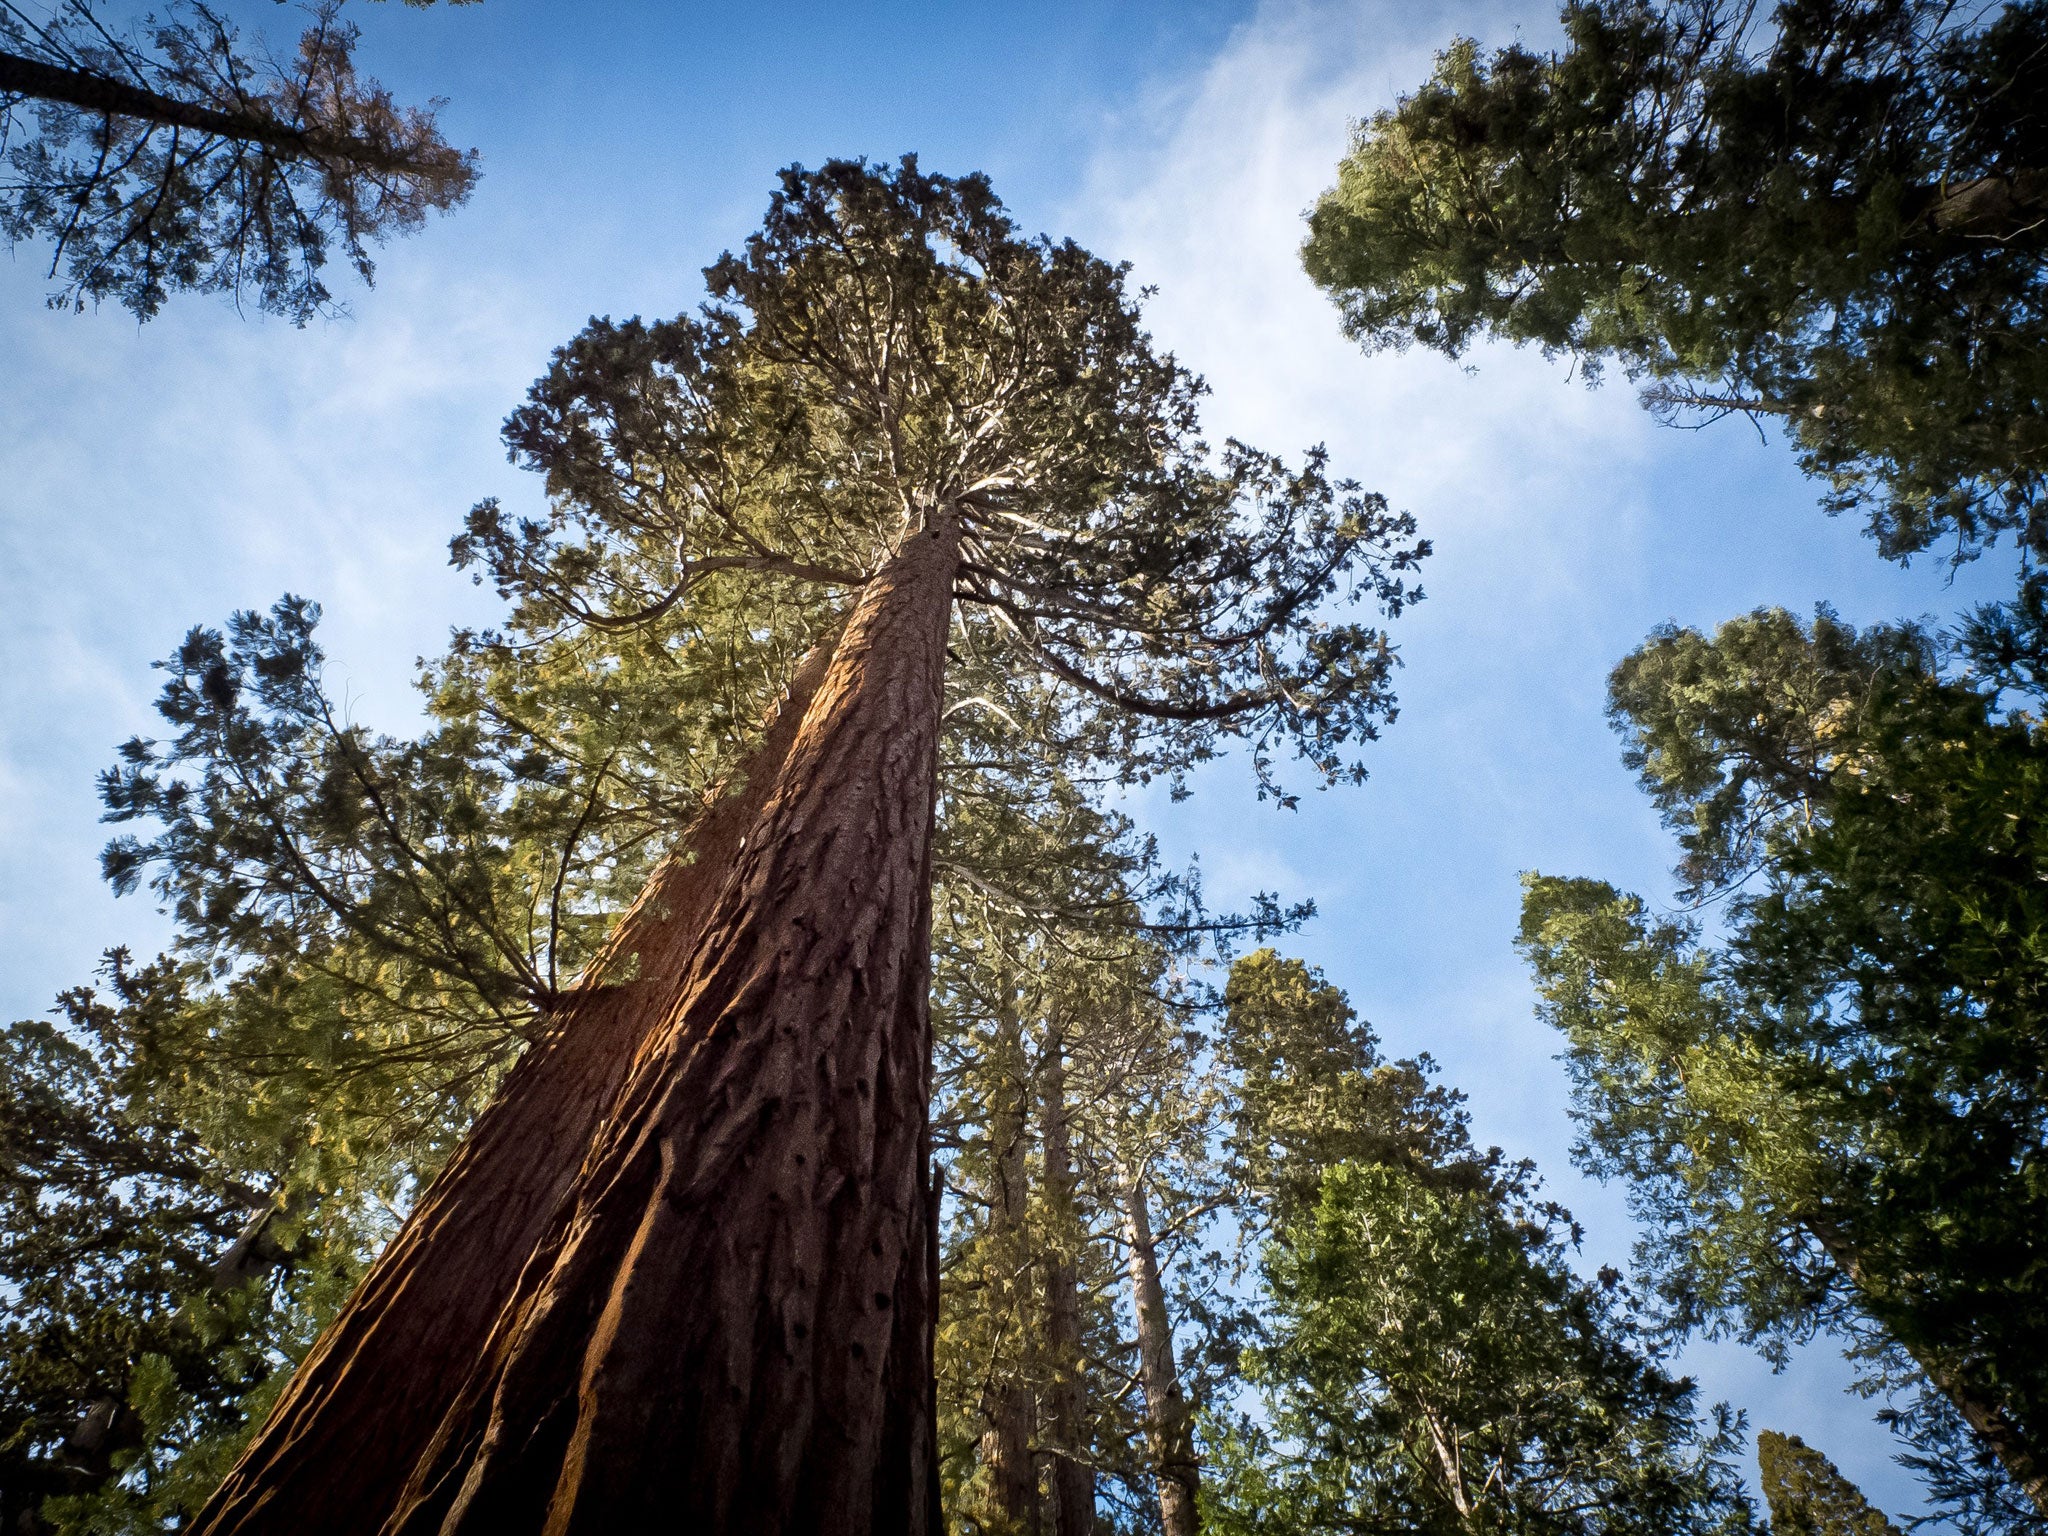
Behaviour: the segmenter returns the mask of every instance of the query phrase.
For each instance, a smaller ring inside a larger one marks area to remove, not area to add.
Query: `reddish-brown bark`
[[[665,1019],[713,899],[767,797],[832,656],[829,642],[808,656],[744,770],[741,786],[711,803],[625,916],[542,1040],[527,1053],[313,1350],[193,1529],[204,1536],[240,1536],[289,1531],[296,1536],[341,1536],[375,1530],[389,1516],[584,1158],[640,1047]]]
[[[937,1247],[928,1163],[930,847],[947,628],[959,533],[949,519],[918,535],[866,587],[774,789],[717,897],[673,1011],[635,1064],[618,1104],[388,1527],[389,1536],[610,1536],[641,1531],[922,1535],[937,1517],[932,1356]]]

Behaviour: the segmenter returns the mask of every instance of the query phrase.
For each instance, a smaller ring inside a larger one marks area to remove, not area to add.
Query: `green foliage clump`
[[[1770,1511],[1772,1536],[1901,1536],[1896,1526],[1866,1500],[1860,1490],[1847,1480],[1827,1457],[1805,1444],[1800,1438],[1766,1430],[1757,1435],[1757,1453],[1761,1481]]]
[[[1670,414],[1747,412],[1781,419],[1830,509],[1863,508],[1883,552],[1899,558],[1947,540],[1961,557],[2007,530],[2036,555],[2048,546],[2043,517],[2044,255],[2048,250],[2048,64],[2039,45],[2048,12],[2038,1],[1970,9],[1935,0],[1785,0],[1770,9],[1734,0],[1574,0],[1563,7],[1564,47],[1547,55],[1514,44],[1486,56],[1470,39],[1446,49],[1426,84],[1365,123],[1310,220],[1305,265],[1342,308],[1346,328],[1370,348],[1420,343],[1454,357],[1488,335],[1573,355],[1591,370],[1607,359],[1648,384],[1645,403]]]
[[[362,1251],[382,1230],[345,1202],[320,1202],[275,1181],[284,1153],[249,1135],[221,1142],[164,1090],[160,1046],[192,1004],[182,971],[165,961],[138,968],[117,952],[108,963],[103,991],[80,987],[61,998],[58,1020],[25,1020],[0,1029],[0,1516],[8,1530],[103,1536],[160,1530],[198,1508],[260,1411],[353,1280]],[[214,1105],[206,1121],[232,1117],[232,1106]]]
[[[1264,950],[1237,962],[1229,985],[1231,1053],[1247,1065],[1236,1130],[1239,1161],[1265,1214],[1263,1342],[1245,1353],[1245,1379],[1260,1392],[1262,1416],[1211,1417],[1212,1479],[1203,1496],[1209,1527],[1232,1534],[1352,1530],[1584,1532],[1747,1532],[1750,1509],[1725,1459],[1739,1439],[1739,1420],[1720,1407],[1701,1423],[1691,1382],[1669,1376],[1616,1271],[1584,1282],[1567,1263],[1577,1232],[1564,1211],[1535,1197],[1533,1171],[1471,1148],[1456,1095],[1428,1084],[1426,1062],[1385,1066],[1342,995],[1310,968]]]
[[[1521,930],[1549,1019],[1565,1034],[1583,1133],[1578,1155],[1596,1175],[1625,1177],[1646,1233],[1639,1253],[1676,1326],[1734,1330],[1780,1359],[1789,1343],[1828,1328],[1850,1337],[1873,1391],[1902,1385],[1923,1398],[1894,1419],[1923,1445],[1952,1445],[1956,1417],[1970,1424],[1987,1477],[2036,1486],[2048,1409],[2048,1308],[2037,1238],[2048,1218],[2048,1070],[2042,1059],[2048,749],[2031,714],[2001,711],[1994,687],[1940,673],[1933,638],[1901,627],[1854,633],[1823,612],[1809,629],[1780,612],[1759,612],[1706,635],[1665,630],[1615,670],[1614,709],[1644,783],[1680,834],[1689,889],[1728,896],[1715,945],[1688,919],[1651,919],[1642,902],[1595,881],[1531,877]],[[1953,1487],[1959,1508],[1997,1497]]]

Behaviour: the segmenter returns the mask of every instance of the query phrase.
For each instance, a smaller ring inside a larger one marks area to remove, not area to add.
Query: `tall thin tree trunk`
[[[1972,1379],[1973,1375],[1950,1360],[1908,1346],[1908,1353],[2041,1514],[2048,1517],[2048,1455],[2014,1421],[2003,1403]],[[1832,1221],[1809,1217],[1803,1223],[1858,1292],[1868,1295],[1858,1252]]]
[[[1050,1365],[1047,1405],[1052,1444],[1052,1492],[1057,1536],[1093,1536],[1095,1524],[1095,1472],[1085,1457],[1088,1445],[1086,1380],[1076,1259],[1080,1230],[1065,1083],[1063,1038],[1055,1031],[1047,1040],[1042,1087],[1045,1184],[1049,1231],[1046,1346]]]
[[[1124,1196],[1128,1264],[1137,1328],[1141,1387],[1145,1398],[1148,1438],[1155,1468],[1164,1536],[1196,1536],[1198,1529],[1198,1465],[1193,1443],[1190,1410],[1178,1373],[1171,1326],[1142,1175],[1133,1173],[1126,1182]]]
[[[346,1536],[374,1530],[390,1515],[571,1183],[640,1047],[667,1015],[710,905],[764,802],[832,656],[829,639],[807,656],[744,770],[744,783],[709,805],[678,850],[663,862],[540,1041],[525,1055],[311,1352],[194,1527],[199,1536],[240,1536],[289,1531],[298,1536]],[[606,980],[633,966],[638,976],[620,985]]]
[[[1014,993],[1006,977],[997,1016],[997,1032],[988,1066],[993,1082],[989,1120],[994,1184],[984,1288],[993,1322],[995,1352],[982,1404],[987,1426],[980,1440],[993,1506],[984,1523],[1002,1536],[1037,1536],[1041,1529],[1041,1505],[1034,1453],[1037,1407],[1032,1367],[1037,1307],[1027,1213],[1029,1077]]]
[[[387,1531],[392,1536],[610,1536],[647,1531],[923,1536],[938,1515],[932,1357],[937,1243],[928,1163],[930,846],[948,617],[959,546],[957,524],[945,518],[915,537],[864,590],[776,785],[717,898],[673,1012],[634,1065],[623,1094],[480,1359],[447,1363],[470,1374]]]

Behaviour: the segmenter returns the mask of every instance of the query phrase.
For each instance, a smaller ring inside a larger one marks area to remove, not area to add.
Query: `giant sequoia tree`
[[[1304,261],[1369,349],[1417,342],[1455,357],[1487,335],[1623,366],[1662,411],[1746,412],[1781,420],[1831,508],[1862,507],[1884,552],[1899,557],[1947,540],[1960,555],[2008,529],[2033,553],[2048,547],[2043,517],[2044,257],[2048,251],[2048,8],[2036,1],[1978,7],[1937,0],[1705,0],[1575,0],[1563,8],[1565,47],[1546,54],[1515,44],[1487,56],[1469,39],[1449,48],[1424,86],[1366,122],[1312,216]]]
[[[1020,238],[982,180],[931,178],[910,162],[888,172],[849,162],[787,172],[760,233],[709,271],[709,307],[666,324],[596,322],[561,354],[507,430],[516,455],[548,476],[547,513],[515,522],[487,503],[457,545],[533,618],[650,631],[685,613],[707,579],[844,595],[848,616],[784,742],[756,763],[740,820],[690,870],[692,890],[650,909],[676,931],[674,972],[606,995],[629,1023],[610,1047],[618,1081],[594,1135],[540,1141],[506,1133],[494,1109],[398,1239],[405,1263],[373,1270],[200,1522],[202,1530],[577,1531],[665,1522],[702,1530],[924,1530],[933,1502],[933,1212],[927,1175],[931,828],[948,669],[1041,680],[1057,702],[1032,742],[1126,778],[1180,774],[1231,736],[1249,738],[1265,792],[1289,746],[1326,778],[1354,773],[1348,749],[1390,711],[1390,649],[1376,628],[1328,615],[1331,600],[1367,596],[1391,613],[1411,599],[1412,526],[1310,459],[1296,470],[1235,443],[1213,454],[1197,435],[1198,382],[1150,348],[1120,271],[1068,243]],[[477,1264],[491,1221],[462,1191],[529,1165],[518,1243]]]
[[[476,178],[475,155],[453,149],[441,136],[433,108],[406,108],[353,68],[356,28],[339,19],[340,0],[323,0],[288,61],[245,43],[226,19],[204,4],[171,3],[133,35],[111,29],[84,0],[69,0],[40,20],[8,0],[0,8],[0,233],[10,242],[42,238],[49,243],[51,275],[63,278],[50,303],[79,307],[111,297],[145,321],[177,290],[220,291],[301,323],[332,304],[322,270],[335,246],[366,283],[372,275],[371,242],[420,227],[429,211],[450,209],[465,200]]]

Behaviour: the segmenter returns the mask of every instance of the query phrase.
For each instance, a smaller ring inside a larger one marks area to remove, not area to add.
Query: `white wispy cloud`
[[[1538,355],[1482,349],[1476,377],[1429,353],[1363,357],[1298,266],[1303,213],[1332,178],[1353,124],[1426,76],[1433,53],[1461,31],[1490,44],[1555,36],[1552,4],[1405,5],[1383,0],[1271,0],[1194,75],[1164,82],[1108,124],[1069,209],[1065,226],[1160,290],[1146,311],[1156,335],[1211,383],[1210,428],[1283,452],[1326,442],[1334,466],[1415,513],[1438,548],[1423,576],[1431,597],[1394,627],[1404,655],[1401,719],[1364,754],[1374,778],[1364,789],[1310,797],[1293,818],[1251,810],[1241,765],[1207,775],[1187,807],[1145,796],[1142,813],[1174,849],[1202,848],[1213,903],[1225,907],[1266,885],[1318,900],[1321,917],[1291,944],[1345,985],[1397,1055],[1428,1049],[1472,1098],[1476,1135],[1537,1159],[1590,1228],[1583,1263],[1623,1262],[1634,1239],[1620,1190],[1588,1184],[1569,1168],[1568,1088],[1512,944],[1521,870],[1601,874],[1656,896],[1666,887],[1667,842],[1622,770],[1602,715],[1606,669],[1660,620],[1711,622],[1762,601],[1802,607],[1824,594],[1886,612],[1923,605],[1939,583],[1878,568],[1848,527],[1823,523],[1779,450],[1733,434],[1704,438],[1655,429],[1623,387],[1589,391]],[[1781,1377],[1727,1343],[1694,1347],[1685,1359],[1710,1396],[1733,1397],[1766,1424],[1805,1433],[1894,1509],[1919,1501],[1827,1346],[1804,1351]]]

